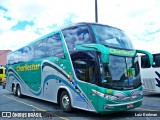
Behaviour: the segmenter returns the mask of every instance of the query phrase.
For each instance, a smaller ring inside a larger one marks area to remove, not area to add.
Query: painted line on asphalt
[[[159,111],[159,110],[147,109],[149,108],[145,109],[147,108],[134,108],[138,110],[149,111]]]
[[[56,117],[60,118],[64,120],[69,120],[67,118],[59,116],[60,115],[53,114],[49,112],[45,111],[47,110],[42,109],[30,104],[24,102],[11,97],[10,97],[6,95],[2,95],[4,96],[15,101],[26,105],[34,108],[40,111],[42,111]]]
[[[152,99],[156,100],[160,100],[160,98],[150,98],[145,96],[143,99],[143,100],[146,99],[151,99],[154,100]]]

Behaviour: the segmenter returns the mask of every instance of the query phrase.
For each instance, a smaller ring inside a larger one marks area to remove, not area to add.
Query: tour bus
[[[160,53],[154,53],[153,56],[153,65],[151,65],[147,56],[145,55],[138,57],[140,58],[139,62],[140,66],[141,76],[142,84],[144,91],[156,93],[160,93]]]
[[[0,67],[0,83],[3,83],[6,76],[5,75],[5,67]]]
[[[118,28],[96,23],[76,23],[71,25],[50,33],[17,50],[7,55],[7,73],[6,88],[14,94],[20,97],[23,95],[29,96],[60,104],[62,110],[66,112],[71,112],[75,108],[94,112],[102,114],[132,109],[138,107],[142,104],[142,100],[143,96],[139,65],[138,60],[137,53],[142,53],[148,56],[152,65],[153,61],[153,56],[149,52],[142,50],[136,50],[134,49],[130,39],[126,36],[125,32]]]

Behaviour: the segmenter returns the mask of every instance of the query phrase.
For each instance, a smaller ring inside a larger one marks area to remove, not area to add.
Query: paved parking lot
[[[74,119],[81,120],[81,119],[85,120],[96,119],[94,120],[101,119],[126,120],[156,120],[160,119],[160,117],[153,117],[153,115],[160,114],[160,106],[159,108],[160,102],[160,94],[156,94],[146,93],[144,91],[144,95],[143,102],[142,106],[133,110],[128,111],[124,111],[117,113],[106,115],[100,115],[93,113],[85,111],[74,109],[76,110],[72,113],[65,113],[60,109],[59,105],[49,102],[44,101],[29,97],[26,96],[22,98],[19,98],[15,96],[10,92],[5,89],[2,89],[2,86],[0,86],[0,110],[1,112],[6,111],[16,111],[20,112],[31,111],[29,112],[35,111],[47,113],[48,111],[51,116],[55,116],[54,119],[65,119],[63,120]],[[146,113],[148,116],[143,117]],[[45,119],[43,118],[38,118],[41,119]]]

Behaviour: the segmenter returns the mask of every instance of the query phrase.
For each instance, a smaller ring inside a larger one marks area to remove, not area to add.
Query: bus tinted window
[[[9,55],[8,56],[8,64],[13,64],[13,57],[15,57],[11,54]]]
[[[91,83],[94,83],[95,85],[96,80],[96,76],[97,72],[96,74],[97,70],[96,72],[97,69],[95,57],[95,55],[96,57],[95,52],[85,51],[83,52],[76,52],[72,54],[71,53],[71,58],[73,62],[73,66],[76,74],[76,76],[79,80]]]
[[[38,41],[35,45],[35,59],[42,58],[43,58],[47,56],[46,51],[46,43],[43,39],[42,41]]]
[[[144,68],[150,68],[151,67],[148,56],[142,56],[141,59],[141,67]]]
[[[14,53],[14,57],[13,62],[14,64],[18,63],[20,59],[21,59],[23,58],[19,57],[18,53],[19,55],[19,51],[17,51]]]
[[[83,25],[79,25],[81,26],[78,26],[70,28],[63,30],[63,34],[67,44],[69,51],[73,51],[74,50],[76,45],[78,44],[82,44],[93,43],[89,34],[89,32],[87,26]]]
[[[26,52],[26,48],[21,48],[21,49],[16,52],[15,51],[15,56],[19,56],[16,58],[14,58],[15,61],[18,57],[18,63],[20,62],[24,62],[26,59],[25,60]],[[15,62],[14,63],[15,65]]]
[[[35,59],[35,55],[34,57],[35,51],[35,45],[30,45],[26,47],[25,48],[25,61],[29,61]]]
[[[50,37],[46,40],[46,46],[47,56],[54,56],[64,58],[64,53],[62,43],[61,38],[59,33],[56,34]]]
[[[14,53],[10,54],[7,56],[7,64],[12,64],[13,60],[13,55],[12,54]]]
[[[152,56],[154,57],[154,63],[153,67],[160,67],[160,54],[156,54]]]
[[[132,42],[131,41],[125,33],[125,32],[119,29],[112,27],[104,25],[96,25],[94,24],[90,26],[92,27],[96,40],[96,42],[101,44],[113,47],[115,47],[129,49],[134,49],[132,45]]]
[[[24,62],[36,59],[47,57],[54,56],[64,58],[64,54],[61,38],[59,33],[58,33],[54,35],[41,40],[36,42],[35,43],[28,46],[22,48],[14,52],[9,54],[7,59],[7,63],[8,65],[20,63],[20,62]]]

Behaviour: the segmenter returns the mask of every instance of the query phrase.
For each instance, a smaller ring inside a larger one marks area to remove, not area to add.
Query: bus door
[[[74,68],[76,76],[78,79],[78,84],[81,88],[85,94],[84,98],[78,98],[81,96],[75,96],[76,98],[75,97],[76,101],[75,99],[75,105],[82,106],[82,107],[87,109],[92,110],[93,108],[92,104],[94,104],[95,107],[97,107],[97,96],[94,94],[93,94],[92,90],[97,90],[96,80],[97,76],[96,77],[97,66],[95,61],[95,57],[90,55],[86,52],[80,52],[82,53],[77,53],[76,58],[76,59],[72,61],[73,63]],[[85,97],[89,98],[85,100]]]

